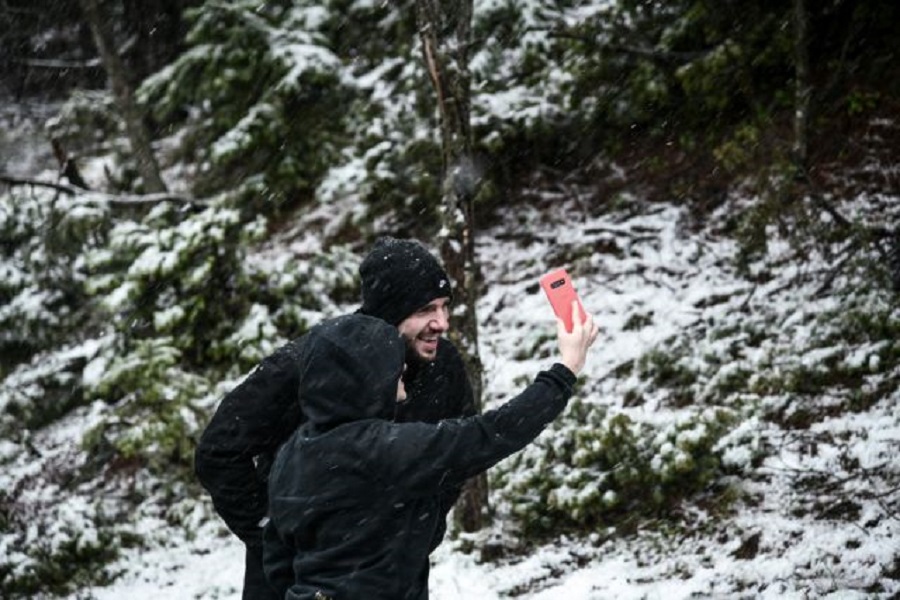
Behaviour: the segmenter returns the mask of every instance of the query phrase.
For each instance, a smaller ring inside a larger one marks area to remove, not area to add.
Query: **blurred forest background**
[[[78,409],[95,411],[75,470],[64,466],[16,478],[12,488],[0,489],[0,522],[7,556],[0,559],[0,596],[25,598],[40,591],[62,594],[113,576],[101,568],[140,537],[120,525],[132,509],[152,497],[173,524],[185,519],[200,491],[192,476],[192,448],[227,382],[235,382],[269,352],[322,317],[356,304],[358,258],[376,235],[419,237],[446,253],[473,231],[447,232],[448,195],[461,194],[467,227],[483,230],[502,212],[532,207],[556,218],[540,190],[563,191],[592,213],[627,209],[635,199],[688,206],[696,228],[736,194],[752,200],[726,219],[720,231],[738,245],[736,267],[748,280],[763,284],[771,274],[753,267],[774,234],[790,240],[794,265],[819,256],[826,265],[815,282],[823,295],[846,273],[884,301],[855,334],[882,341],[880,369],[891,374],[900,357],[894,295],[900,288],[900,213],[890,200],[898,194],[900,138],[900,4],[890,1],[645,0],[437,2],[396,1],[1,0],[0,10],[0,410],[4,469],[30,454],[30,436]],[[657,482],[649,469],[617,482],[623,495],[650,485],[667,491],[639,510],[610,505],[592,495],[579,510],[555,510],[550,490],[521,523],[525,541],[561,531],[585,534],[602,521],[629,527],[639,515],[677,519],[675,501],[708,492],[723,466],[698,458],[711,452],[711,438],[677,484]],[[60,490],[82,489],[117,502],[80,508],[94,531],[53,529],[55,499],[28,494],[49,481]],[[639,376],[690,404],[692,376],[659,353],[647,359]],[[821,377],[802,372],[765,386],[852,386],[862,374],[836,368]],[[485,283],[470,247],[454,276],[474,300]],[[896,380],[888,376],[877,389],[827,410],[859,410],[891,394]],[[22,162],[17,132],[28,119],[42,123],[31,135],[36,160]],[[427,58],[429,6],[442,67],[438,80]],[[635,442],[621,421],[608,431],[617,445]],[[817,413],[780,415],[794,427],[809,426]],[[857,210],[843,201],[867,193],[877,207]],[[747,390],[755,382],[746,374],[729,384]]]

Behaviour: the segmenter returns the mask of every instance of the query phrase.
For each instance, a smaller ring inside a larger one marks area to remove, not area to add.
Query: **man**
[[[267,515],[267,481],[272,461],[278,448],[307,418],[301,414],[298,392],[300,377],[298,360],[306,343],[306,337],[301,337],[287,344],[268,357],[239,385],[225,396],[202,436],[196,451],[195,464],[197,476],[212,498],[214,506],[229,528],[247,545],[243,600],[266,600],[280,597],[266,580],[262,567],[262,531]],[[362,305],[358,312],[381,319],[396,327],[406,341],[407,370],[403,377],[409,400],[396,411],[395,420],[399,422],[417,421],[435,423],[440,419],[474,415],[473,392],[458,350],[442,336],[449,329],[449,306],[452,296],[449,279],[438,261],[418,241],[384,238],[377,241],[360,266]],[[459,493],[453,489],[442,498],[443,520]],[[436,546],[442,538],[445,526],[443,522],[432,543]]]
[[[311,330],[302,356],[299,400],[308,419],[280,448],[270,473],[270,521],[266,528],[265,569],[285,600],[363,599],[370,600],[428,600],[429,557],[440,522],[441,491],[485,470],[530,443],[565,407],[598,330],[591,317],[575,317],[570,333],[560,320],[557,326],[559,361],[537,375],[533,383],[502,407],[479,416],[445,420],[437,424],[391,422],[398,403],[407,398],[401,378],[405,351],[396,330],[380,319],[354,314],[328,320]]]

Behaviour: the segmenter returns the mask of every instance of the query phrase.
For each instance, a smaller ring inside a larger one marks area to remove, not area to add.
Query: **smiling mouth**
[[[436,347],[438,343],[438,338],[434,337],[436,338],[419,338],[419,342],[429,347],[434,346]]]

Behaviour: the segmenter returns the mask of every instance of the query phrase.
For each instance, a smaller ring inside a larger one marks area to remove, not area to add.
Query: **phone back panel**
[[[572,302],[576,300],[582,319],[586,318],[584,310],[576,291],[566,270],[561,268],[550,272],[540,278],[540,284],[548,298],[555,314],[562,319],[567,331],[571,332],[573,325]]]

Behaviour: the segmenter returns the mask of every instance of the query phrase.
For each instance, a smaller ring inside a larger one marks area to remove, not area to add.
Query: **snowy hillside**
[[[103,12],[82,10],[95,3],[54,0],[54,10],[0,8],[0,39],[11,52],[0,57],[0,598],[238,600],[243,570],[242,547],[219,519],[194,473],[194,448],[217,405],[265,356],[323,319],[358,308],[358,262],[379,235],[416,236],[435,251],[470,247],[457,227],[474,214],[478,336],[487,409],[510,399],[553,360],[555,323],[537,279],[552,268],[565,267],[602,330],[567,410],[536,442],[491,470],[490,525],[474,535],[453,531],[433,556],[431,598],[619,599],[758,598],[900,599],[900,111],[896,44],[900,5],[883,2],[806,3],[603,0],[448,2],[346,0],[107,2]],[[133,82],[101,52],[107,33]]]

